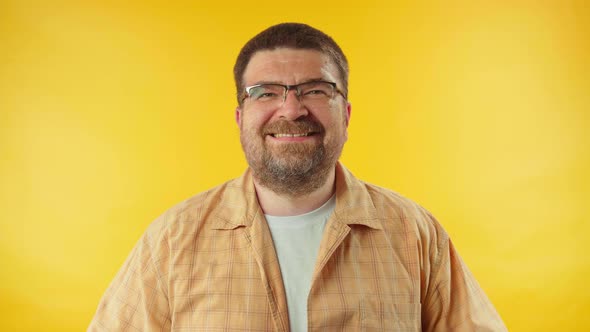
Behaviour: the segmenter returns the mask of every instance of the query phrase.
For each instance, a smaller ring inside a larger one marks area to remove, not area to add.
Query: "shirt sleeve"
[[[453,245],[447,234],[434,219],[437,239],[435,249],[431,253],[431,268],[429,276],[428,289],[422,305],[422,325],[423,331],[453,331],[457,332],[466,331],[476,331],[481,332],[494,331],[507,331],[502,319],[461,258]]]
[[[154,255],[154,250],[147,232],[142,237],[132,251],[101,299],[95,315],[87,330],[92,332],[99,331],[169,331],[171,323],[166,285],[160,268],[165,260],[165,255]]]

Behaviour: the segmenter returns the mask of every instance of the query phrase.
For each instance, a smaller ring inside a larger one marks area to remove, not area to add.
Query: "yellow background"
[[[590,329],[589,253],[590,145],[590,6],[587,1],[503,1],[423,2],[361,1],[362,5],[322,1],[206,1],[207,5],[160,1],[130,3],[87,1],[0,1],[0,330],[60,331],[85,329],[104,290],[147,225],[172,204],[243,173],[245,165],[234,120],[235,101],[231,67],[242,44],[269,25],[285,21],[303,21],[327,32],[339,42],[351,62],[350,97],[353,107],[349,138],[342,160],[358,177],[395,190],[421,203],[437,216],[512,331],[580,331]]]

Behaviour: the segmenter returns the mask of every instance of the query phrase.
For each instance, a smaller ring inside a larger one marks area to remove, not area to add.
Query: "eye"
[[[249,96],[254,100],[260,101],[271,100],[281,97],[283,90],[282,86],[268,85],[262,85],[251,88],[249,91]]]
[[[304,97],[311,98],[321,98],[330,97],[332,93],[333,87],[329,83],[323,82],[309,82],[301,85],[301,93]]]
[[[272,92],[264,92],[252,96],[254,99],[258,100],[262,99],[269,98],[277,97],[277,94]]]
[[[328,95],[328,92],[324,90],[320,89],[311,89],[313,90],[306,91],[305,90],[304,95]]]

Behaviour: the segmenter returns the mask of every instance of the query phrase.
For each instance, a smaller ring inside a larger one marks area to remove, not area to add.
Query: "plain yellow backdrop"
[[[349,137],[342,160],[360,178],[395,190],[425,206],[440,220],[502,316],[511,331],[581,331],[590,329],[589,252],[590,140],[590,3],[562,1],[364,1],[360,4],[302,0],[298,1],[184,2],[12,1],[0,0],[0,330],[47,331],[85,330],[102,294],[149,222],[175,203],[241,174],[246,167],[234,118],[236,102],[231,68],[240,48],[250,37],[272,24],[287,21],[305,22],[325,31],[341,44],[350,61],[350,100],[353,106]]]

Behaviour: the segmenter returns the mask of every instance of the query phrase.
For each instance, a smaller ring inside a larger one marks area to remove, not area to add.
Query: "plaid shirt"
[[[270,233],[262,211],[258,203],[249,169],[243,176],[185,201],[169,210],[151,224],[137,244],[104,295],[88,330],[96,331],[289,331],[289,320],[286,299],[277,258]],[[308,331],[507,331],[502,320],[457,253],[445,231],[425,209],[393,192],[358,180],[338,163],[336,174],[336,207],[326,225],[319,251],[308,298]]]

